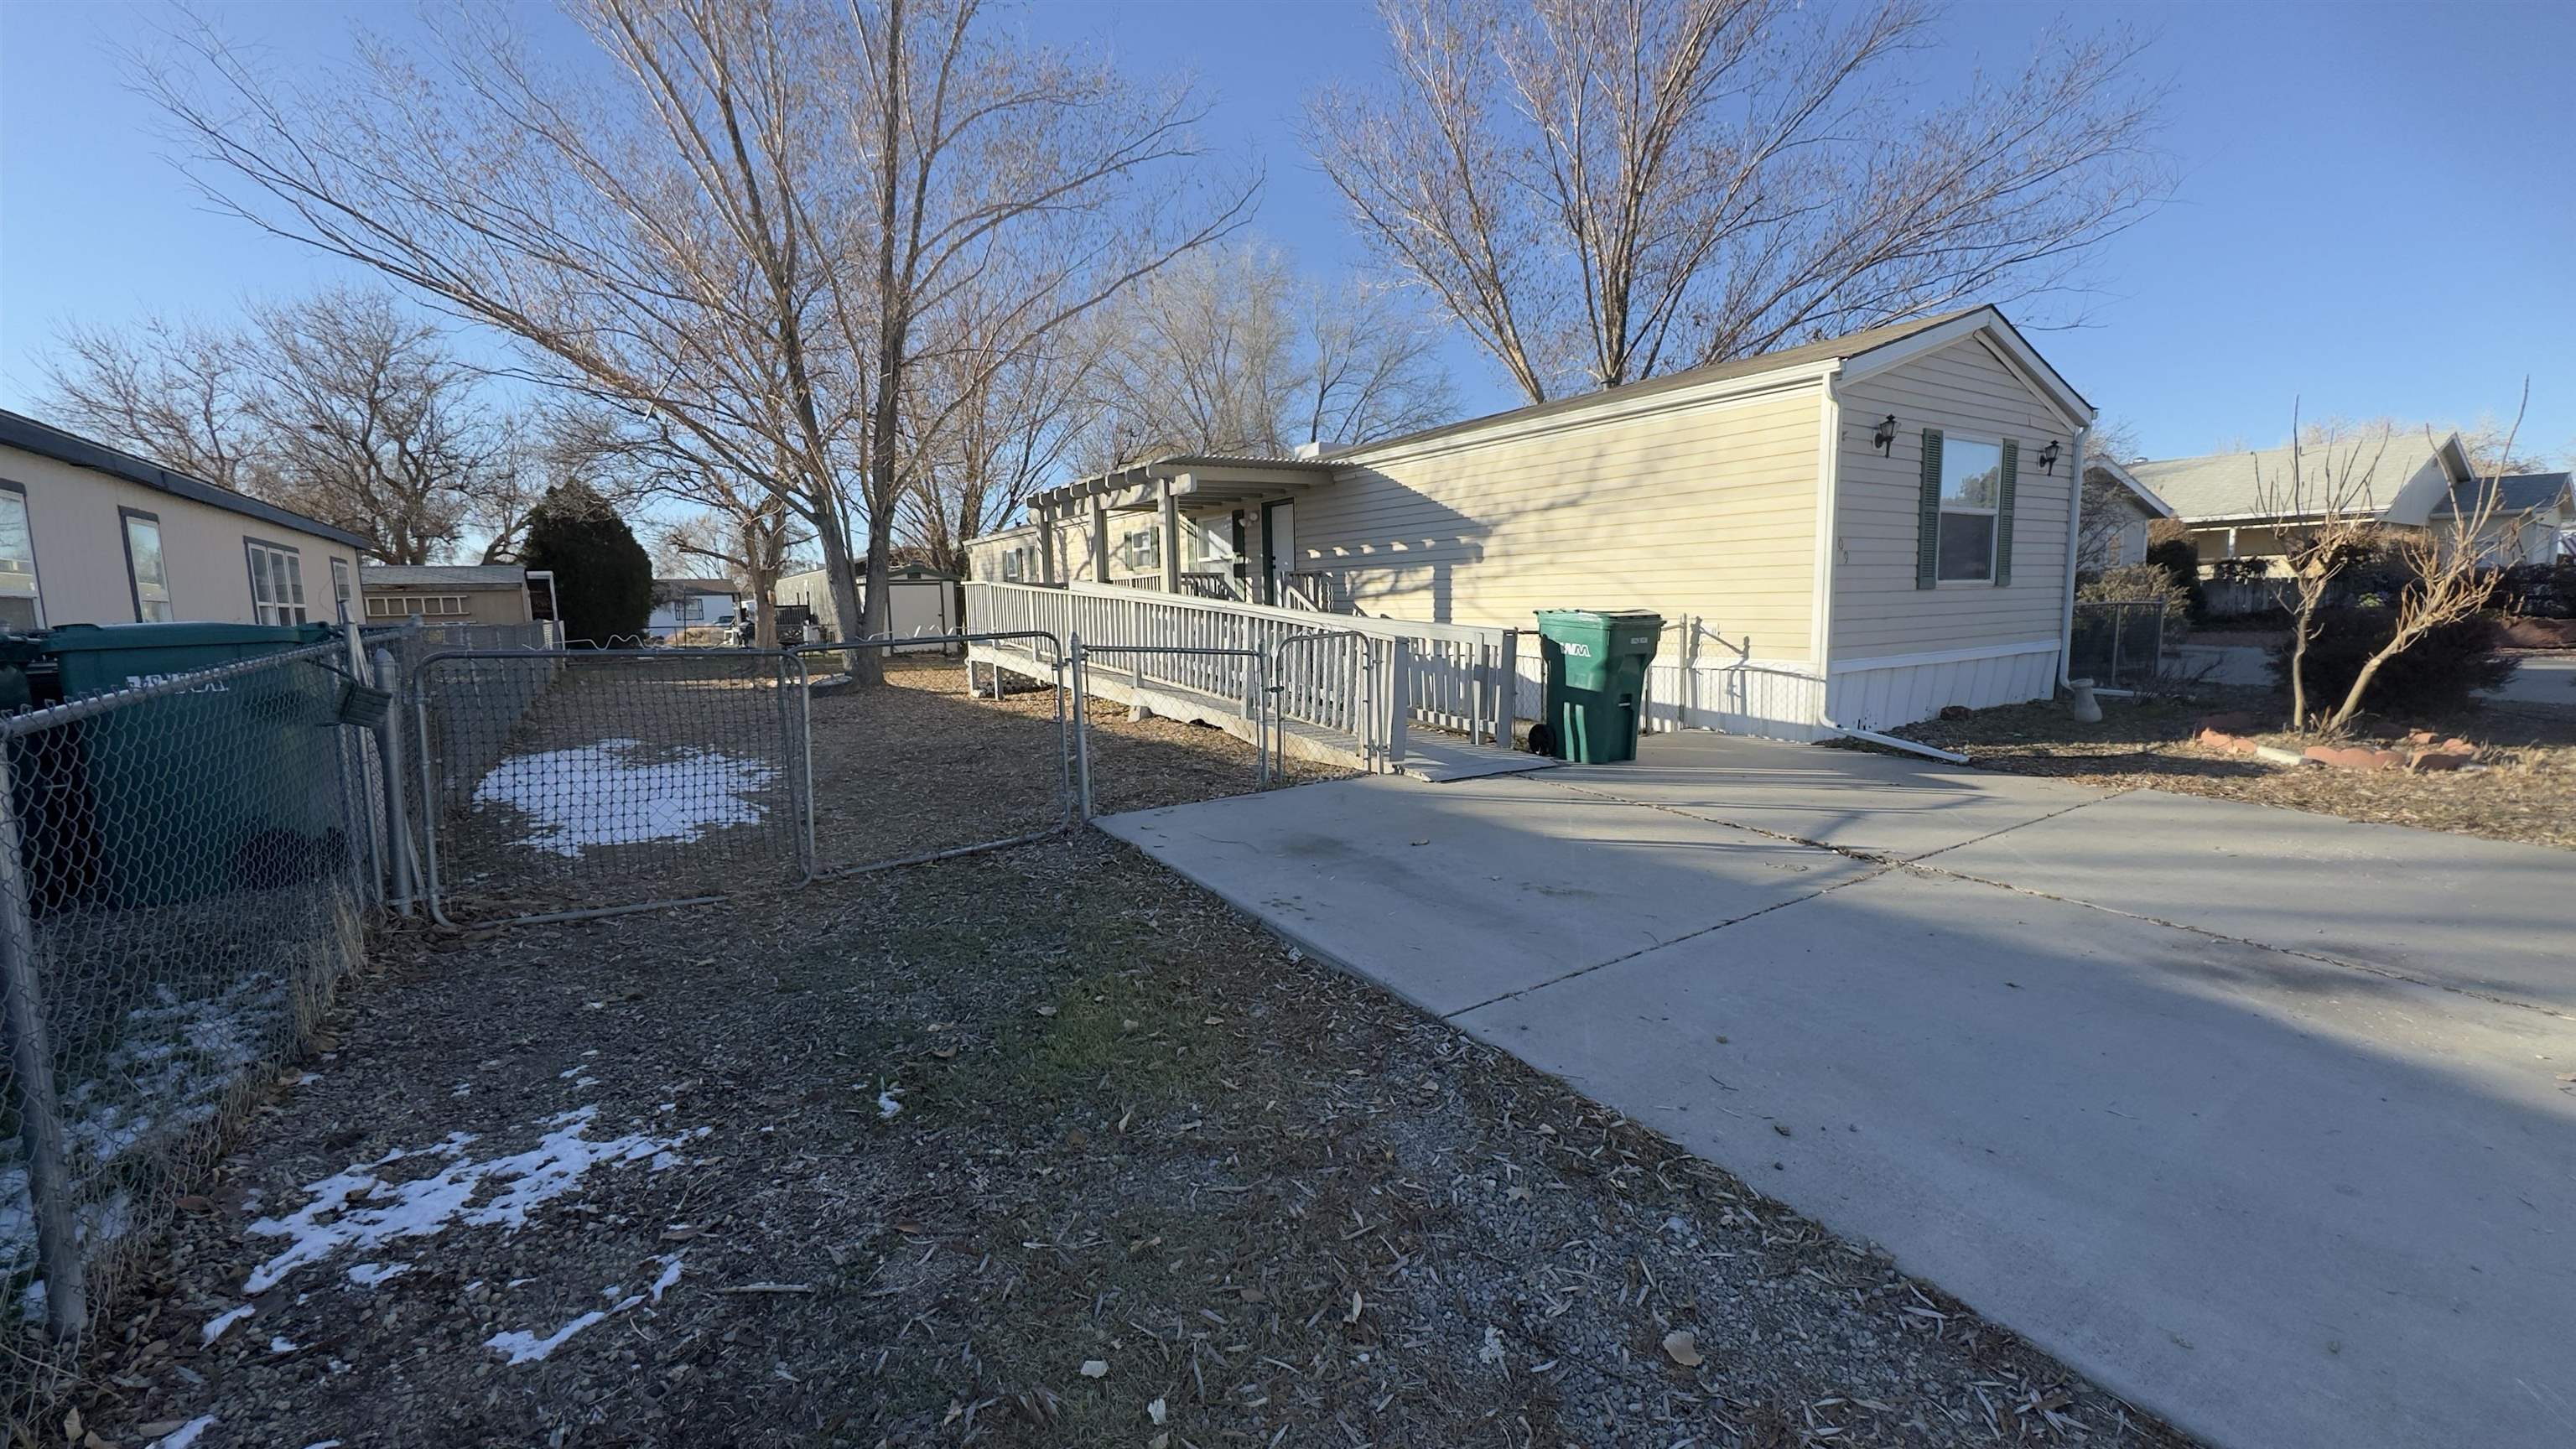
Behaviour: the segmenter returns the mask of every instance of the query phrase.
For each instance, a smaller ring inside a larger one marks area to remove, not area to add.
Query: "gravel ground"
[[[2184,1442],[1865,1247],[1839,1242],[1746,1184],[1362,983],[1315,966],[1202,892],[1106,837],[1087,833],[674,911],[506,931],[393,933],[202,1191],[181,1201],[180,1231],[99,1338],[90,1387],[29,1437],[51,1443],[69,1410],[102,1444],[136,1446],[204,1421],[194,1445],[1100,1445],[1720,1445]],[[1221,734],[1103,714],[1102,758],[1146,804],[1192,787],[1150,776],[1173,750],[1203,757],[1201,789],[1248,784],[1248,754]],[[948,701],[951,729],[1021,740],[1044,701]]]
[[[2288,807],[2363,821],[2403,825],[2576,850],[2576,711],[2491,702],[2459,716],[2421,721],[2421,727],[2481,744],[2478,770],[2452,773],[2356,772],[2311,765],[2286,768],[2192,744],[2199,720],[2216,713],[2243,711],[2278,720],[2287,709],[2267,691],[2203,688],[2187,696],[2104,701],[2105,720],[2093,726],[2074,723],[2061,703],[2044,702],[1974,711],[1966,720],[1926,720],[1893,733],[1967,754],[1981,767],[2060,777],[2112,789],[2149,788]],[[2400,739],[2408,727],[2378,721],[2355,735],[2356,742]],[[2267,734],[2262,740],[2294,749],[2305,742]]]

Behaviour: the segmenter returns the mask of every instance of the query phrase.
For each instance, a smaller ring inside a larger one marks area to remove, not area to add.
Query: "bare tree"
[[[2385,423],[2357,428],[2334,423],[2304,427],[2294,401],[2290,470],[2266,477],[2255,454],[2255,511],[2271,518],[2293,589],[2291,649],[2288,670],[2292,728],[2305,729],[2311,722],[2305,673],[2306,654],[2317,636],[2318,618],[2350,571],[2376,554],[2382,540],[2373,495],[2373,481],[2386,458],[2395,430]]]
[[[274,501],[362,536],[368,553],[389,564],[424,564],[441,555],[459,538],[474,498],[521,459],[505,434],[474,396],[476,377],[448,353],[435,327],[401,315],[385,294],[330,291],[296,303],[255,307],[244,351],[260,381],[250,411],[264,426],[262,470]]]
[[[69,326],[58,334],[56,351],[42,364],[47,386],[46,411],[61,425],[227,488],[252,492],[250,470],[263,426],[253,411],[258,381],[245,364],[237,333],[151,314],[129,329]]]
[[[368,554],[390,564],[422,564],[444,556],[473,522],[495,516],[502,500],[531,491],[517,417],[486,400],[480,375],[457,360],[435,325],[404,313],[383,293],[333,289],[294,302],[251,305],[245,326],[227,330],[148,317],[130,331],[67,329],[49,366],[50,410],[68,425],[216,483],[264,498],[361,536]]]
[[[2405,576],[2392,607],[2394,623],[2390,636],[2366,659],[2337,707],[2318,726],[2327,733],[2341,730],[2359,713],[2369,688],[2383,666],[2436,631],[2485,609],[2496,581],[2483,549],[2493,530],[2515,530],[2530,517],[2507,510],[2502,486],[2503,464],[2510,459],[2528,403],[2528,380],[2512,426],[2503,428],[2490,453],[2491,462],[2470,483],[2465,500],[2455,493],[2453,507],[2421,529],[2393,530],[2386,546]],[[2424,430],[2427,443],[2435,442],[2430,429]]]
[[[2162,163],[2148,151],[2160,98],[2133,79],[2139,45],[2124,37],[2046,41],[2016,77],[1970,76],[1959,99],[1925,110],[1904,94],[1891,69],[1931,40],[1929,13],[1917,0],[1879,0],[1845,22],[1790,0],[1380,0],[1393,54],[1394,83],[1381,91],[1330,90],[1308,106],[1308,146],[1345,199],[1356,227],[1389,266],[1436,296],[1535,402],[1572,388],[1605,387],[1971,301],[2006,301],[2069,285],[2089,250],[2142,215],[2168,188]]]
[[[904,431],[911,368],[936,343],[947,306],[986,280],[983,262],[1006,244],[1046,260],[1002,314],[1021,338],[1040,338],[1168,258],[1230,228],[1252,200],[1251,184],[1208,197],[1188,184],[1198,106],[1186,87],[1144,91],[1113,74],[985,33],[975,0],[677,0],[563,0],[605,64],[547,63],[524,45],[509,11],[477,10],[440,25],[424,57],[370,43],[351,72],[299,81],[264,72],[204,27],[177,37],[182,60],[140,68],[213,203],[273,232],[367,264],[520,343],[540,381],[645,409],[691,456],[745,478],[769,478],[818,540],[840,617],[880,624],[893,509],[926,439]],[[866,528],[870,615],[859,611],[852,522]]]
[[[913,394],[948,417],[905,503],[902,533],[907,542],[917,545],[934,568],[965,578],[971,565],[965,542],[1007,524],[1062,466],[1099,412],[1093,385],[1102,327],[1070,327],[997,359],[973,345],[978,331],[969,324],[953,332],[950,349],[919,369]]]
[[[1099,386],[1103,411],[1086,460],[1104,468],[1175,450],[1281,456],[1305,441],[1335,446],[1390,437],[1444,420],[1454,409],[1453,393],[1435,355],[1437,334],[1424,316],[1391,290],[1357,283],[1331,289],[1303,278],[1283,254],[1265,247],[1203,252],[1161,272],[1135,288],[1111,316]]]
[[[2096,479],[2090,468],[2094,459],[2124,464],[2138,454],[2135,427],[2125,420],[2097,420],[2087,441],[2087,472],[2081,483],[2077,555],[2080,568],[2099,570],[2112,564],[2118,537],[2129,527],[2132,497],[2124,486],[2106,474]]]

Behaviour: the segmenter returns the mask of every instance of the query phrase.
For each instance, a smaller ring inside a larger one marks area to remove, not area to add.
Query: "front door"
[[[1262,602],[1276,606],[1284,603],[1288,587],[1287,579],[1295,567],[1293,499],[1264,503],[1262,512],[1263,560]]]

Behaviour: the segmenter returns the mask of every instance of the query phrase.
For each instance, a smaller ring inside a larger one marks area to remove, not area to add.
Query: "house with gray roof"
[[[2299,535],[2331,516],[2370,521],[2396,529],[2448,528],[2480,512],[2480,500],[2494,486],[2498,505],[2488,510],[2476,542],[2480,552],[2500,563],[2539,562],[2554,556],[2561,534],[2576,523],[2564,474],[2512,475],[2511,486],[2478,473],[2456,432],[2437,439],[2422,432],[2390,429],[2342,435],[2319,443],[2161,460],[2136,459],[2125,466],[2129,475],[2168,504],[2186,525],[2204,567],[2226,558],[2279,558]]]

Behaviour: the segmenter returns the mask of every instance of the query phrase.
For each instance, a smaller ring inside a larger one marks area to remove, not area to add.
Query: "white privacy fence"
[[[1522,631],[1317,612],[1093,585],[1044,586],[978,582],[967,585],[969,627],[975,631],[1037,630],[1100,647],[1197,652],[1136,654],[1101,664],[1144,685],[1176,689],[1256,710],[1257,677],[1266,675],[1279,719],[1352,736],[1370,753],[1401,752],[1401,732],[1413,724],[1449,730],[1479,741],[1508,740],[1514,692],[1507,685],[1521,673]],[[1527,699],[1519,717],[1534,717],[1535,699]]]

